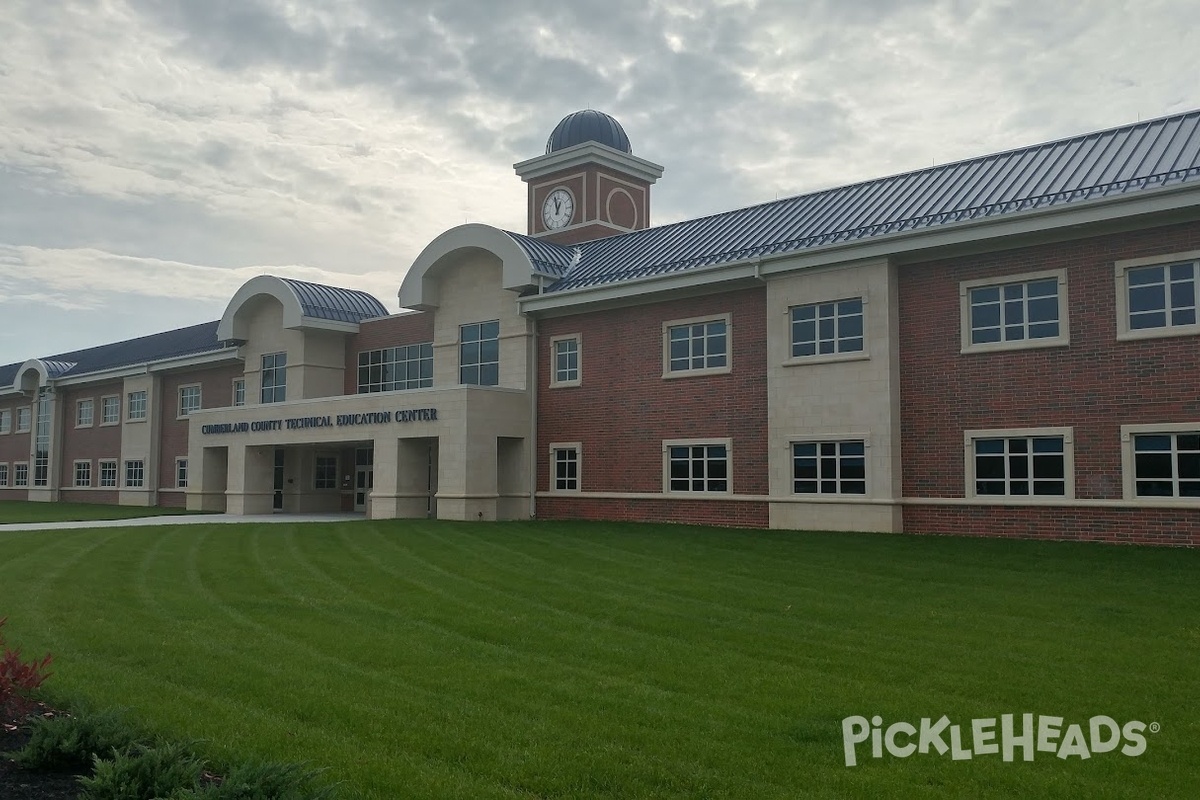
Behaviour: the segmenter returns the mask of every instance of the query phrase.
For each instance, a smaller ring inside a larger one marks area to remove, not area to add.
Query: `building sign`
[[[430,422],[438,420],[437,408],[417,408],[391,411],[299,417],[248,422],[219,423],[202,425],[200,431],[203,435],[291,430],[310,428],[337,427],[415,422]]]

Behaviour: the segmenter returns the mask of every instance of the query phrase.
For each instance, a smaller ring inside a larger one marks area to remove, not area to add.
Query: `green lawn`
[[[133,707],[141,722],[180,737],[205,739],[213,756],[254,755],[324,764],[352,798],[467,798],[1190,797],[1200,785],[1200,556],[1196,551],[953,538],[734,531],[680,526],[567,523],[469,524],[397,521],[326,524],[223,525],[0,534],[0,615],[9,615],[8,638],[31,654],[53,651],[55,696]],[[868,742],[858,747],[859,766],[844,766],[841,720],[853,715],[913,722],[945,715],[964,727],[964,747],[971,747],[971,720],[1008,713],[1058,716],[1084,727],[1094,714],[1161,725],[1139,757],[1113,752],[1063,760],[1041,751],[1032,764],[985,754],[961,761],[933,754],[872,759]]]
[[[179,508],[146,507],[60,502],[33,502],[0,500],[0,524],[11,523],[29,523],[96,520],[114,520],[163,515],[178,515],[192,513]]]

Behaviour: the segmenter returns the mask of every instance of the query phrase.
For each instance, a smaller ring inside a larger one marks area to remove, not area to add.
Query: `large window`
[[[29,466],[27,462],[13,463],[13,487],[28,487]]]
[[[866,493],[866,471],[865,440],[796,442],[792,444],[793,476],[793,492],[799,494],[848,494],[861,495]]]
[[[864,318],[864,303],[862,297],[797,306],[790,308],[791,332],[791,358],[797,358],[863,353],[865,337]]]
[[[175,482],[176,488],[187,488],[188,484],[188,460],[185,458],[176,458],[175,467]]]
[[[332,456],[317,456],[315,460],[314,483],[314,489],[338,489],[338,476],[337,458]]]
[[[1070,429],[1046,429],[966,432],[966,444],[969,469],[968,486],[971,495],[979,497],[1069,497],[1073,495],[1073,459]]]
[[[92,465],[91,461],[74,461],[74,486],[82,488],[91,486],[92,474]]]
[[[99,487],[116,487],[118,484],[118,465],[116,460],[101,460],[99,463]]]
[[[76,412],[76,427],[89,427],[93,425],[94,417],[94,399],[85,399],[77,401]]]
[[[577,442],[570,444],[552,444],[550,448],[552,473],[551,480],[551,491],[578,491],[580,487],[580,446]]]
[[[37,412],[36,429],[34,435],[34,485],[38,487],[44,487],[49,485],[51,420],[50,409],[50,399],[44,388],[39,394],[37,402]]]
[[[730,481],[730,447],[728,442],[694,442],[673,441],[665,443],[667,488],[669,492],[705,493],[729,493],[731,488]]]
[[[665,323],[665,376],[670,377],[687,374],[728,372],[730,368],[729,345],[730,315],[723,315],[719,318],[678,320]]]
[[[1141,259],[1117,263],[1117,294],[1118,338],[1135,338],[1191,334],[1200,333],[1200,317],[1196,311],[1200,302],[1200,251],[1162,257],[1158,259]]]
[[[133,421],[147,419],[147,392],[143,390],[128,393],[127,400],[127,419]]]
[[[0,410],[0,434],[6,434],[10,433],[12,424],[12,413],[10,409]]]
[[[26,433],[30,431],[31,427],[31,409],[27,406],[23,406],[17,409],[17,416],[16,433]]]
[[[552,377],[549,385],[560,387],[581,385],[580,337],[576,335],[551,338]]]
[[[233,382],[232,397],[232,405],[236,407],[244,406],[246,403],[246,385],[244,379],[235,379]]]
[[[961,287],[963,322],[962,351],[988,350],[1068,344],[1066,317],[1066,274],[1064,269],[1010,277],[1002,282],[993,279],[964,282]]]
[[[1133,478],[1134,496],[1144,498],[1200,498],[1200,424],[1194,430],[1179,432],[1152,432],[1133,434],[1132,441],[1134,471]]]
[[[102,398],[102,402],[101,425],[107,425],[119,424],[120,419],[120,400],[119,396],[108,396]]]
[[[360,352],[358,358],[358,393],[369,393],[432,387],[433,376],[433,347],[431,342]]]
[[[265,404],[270,403],[284,402],[286,398],[286,375],[287,355],[283,352],[263,355],[261,361],[262,365],[261,376],[261,403]]]
[[[202,409],[202,394],[200,385],[192,385],[180,387],[179,392],[179,416],[185,416]]]
[[[125,486],[128,488],[140,488],[144,486],[145,476],[145,464],[143,460],[127,460],[125,463]]]
[[[499,325],[498,320],[464,325],[460,326],[460,383],[466,385],[478,385],[493,386],[499,384]]]
[[[9,480],[9,467],[7,463],[0,463],[0,487],[7,487]]]

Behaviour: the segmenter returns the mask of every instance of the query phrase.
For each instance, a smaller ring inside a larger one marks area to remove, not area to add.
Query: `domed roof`
[[[632,154],[632,149],[628,138],[620,123],[610,115],[590,109],[575,112],[564,117],[556,126],[547,141],[546,154],[562,150],[586,142],[596,142],[626,153]]]

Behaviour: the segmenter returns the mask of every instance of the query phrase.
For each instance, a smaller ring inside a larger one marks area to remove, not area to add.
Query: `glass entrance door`
[[[354,509],[357,512],[365,512],[367,508],[367,501],[370,490],[373,489],[373,448],[357,448],[355,459],[355,472]]]
[[[283,494],[285,475],[284,467],[285,463],[285,451],[282,447],[274,450],[273,491],[273,511],[282,511],[284,506],[283,501]]]

